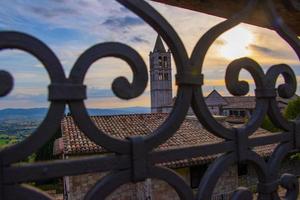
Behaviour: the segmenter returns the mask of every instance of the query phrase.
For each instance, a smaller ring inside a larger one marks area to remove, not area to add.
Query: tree
[[[298,97],[298,98],[289,102],[284,112],[284,117],[289,120],[293,120],[299,117],[300,117],[300,97]],[[266,116],[261,126],[262,128],[267,130],[271,132],[277,132],[281,130],[275,126],[271,121],[268,116]]]
[[[299,119],[300,115],[300,97],[298,97],[298,98],[294,100],[289,102],[284,114],[285,117],[290,120]],[[299,160],[300,158],[300,153],[296,153],[292,155],[291,154],[290,159],[291,159],[294,160],[292,159]]]
[[[62,137],[61,130],[59,129],[47,143],[36,152],[36,160],[39,161],[43,161],[56,159],[57,157],[56,158],[53,154],[53,148],[55,140],[61,137]]]
[[[265,116],[265,117],[261,126],[261,128],[262,128],[271,132],[278,132],[281,130],[275,126],[272,122],[268,116]]]
[[[61,129],[59,129],[48,142],[37,151],[36,154],[35,160],[38,161],[44,161],[57,159],[57,156],[54,156],[53,153],[53,148],[55,140],[61,137],[62,137]],[[37,186],[48,184],[53,185],[58,185],[60,182],[60,178],[56,178],[52,179],[44,180],[37,181],[35,182]]]
[[[298,97],[298,98],[294,100],[289,102],[287,108],[286,107],[284,115],[287,119],[292,120],[293,120],[299,117],[300,117],[300,97]]]

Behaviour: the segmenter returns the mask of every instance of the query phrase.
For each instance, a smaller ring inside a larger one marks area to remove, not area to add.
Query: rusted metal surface
[[[57,177],[75,175],[94,172],[114,171],[98,181],[95,185],[87,194],[85,199],[103,199],[121,185],[126,183],[143,181],[147,178],[156,178],[166,181],[178,194],[181,199],[198,199],[205,200],[210,199],[216,183],[221,175],[230,165],[242,162],[248,162],[255,166],[259,181],[258,188],[259,199],[278,199],[277,189],[279,185],[287,189],[286,199],[295,200],[298,195],[298,180],[293,174],[278,175],[280,164],[290,151],[298,151],[300,147],[299,137],[300,131],[299,121],[287,121],[281,114],[276,101],[276,91],[281,98],[288,98],[294,95],[297,87],[296,77],[292,69],[287,64],[272,65],[267,72],[263,71],[259,63],[250,58],[242,58],[232,61],[227,68],[225,80],[227,89],[231,94],[239,96],[249,93],[249,84],[244,81],[239,81],[239,72],[243,69],[250,73],[255,83],[256,106],[252,116],[244,126],[239,128],[228,128],[219,123],[211,114],[206,105],[202,90],[203,78],[202,69],[205,56],[209,48],[219,35],[239,24],[255,11],[259,2],[273,28],[294,50],[296,54],[300,57],[300,47],[299,40],[293,32],[288,29],[277,13],[272,0],[249,0],[246,5],[227,20],[213,27],[202,36],[197,43],[190,58],[180,38],[169,23],[153,8],[143,0],[117,0],[142,18],[159,33],[172,51],[177,69],[176,82],[178,86],[177,97],[171,113],[161,125],[149,135],[132,137],[125,139],[118,139],[110,136],[97,128],[88,115],[84,102],[86,95],[86,88],[83,84],[86,72],[95,61],[104,57],[117,57],[127,62],[133,71],[133,79],[131,83],[123,77],[116,78],[111,86],[116,96],[125,99],[130,99],[141,95],[145,89],[148,81],[148,76],[146,66],[142,58],[135,50],[128,46],[120,43],[106,43],[98,44],[85,51],[78,59],[70,73],[70,77],[65,76],[61,63],[49,47],[38,39],[24,33],[0,31],[0,49],[8,49],[12,48],[23,50],[31,54],[41,61],[50,77],[49,95],[50,107],[45,119],[32,135],[20,143],[0,151],[0,193],[1,199],[51,199],[48,195],[36,189],[22,184],[27,182]],[[13,164],[24,159],[45,144],[55,133],[59,127],[67,104],[76,123],[82,132],[92,141],[110,151],[116,153],[105,156],[93,156],[76,160],[60,160],[42,163],[33,163],[22,166]],[[156,151],[152,150],[166,142],[178,129],[185,118],[190,105],[201,124],[214,135],[223,139],[220,143],[190,148]],[[197,194],[194,194],[192,190],[180,176],[170,169],[158,166],[157,163],[202,156],[212,155],[218,153],[224,153],[210,165],[200,183]],[[248,139],[258,128],[266,115],[284,132],[256,139]],[[1,85],[0,90],[0,96],[5,96],[13,87],[12,75],[0,70]],[[279,143],[267,162],[251,148],[255,147],[275,143]],[[238,188],[231,199],[252,199],[252,193],[246,188]],[[276,87],[276,81],[281,74],[284,78],[284,83]]]

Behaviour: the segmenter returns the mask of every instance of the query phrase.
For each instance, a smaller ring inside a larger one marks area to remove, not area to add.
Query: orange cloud
[[[204,83],[205,86],[225,86],[225,79],[207,79],[209,80],[205,80]],[[247,82],[250,84],[254,84],[254,80],[252,79],[239,79]]]

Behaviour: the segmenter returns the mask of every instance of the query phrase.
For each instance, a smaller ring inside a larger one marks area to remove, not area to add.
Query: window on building
[[[158,75],[158,80],[163,80],[163,75],[164,74],[160,73]]]
[[[248,167],[246,163],[242,163],[238,164],[238,176],[241,176],[249,174],[248,173]]]
[[[199,165],[201,166],[196,166],[190,167],[190,174],[191,188],[195,189],[198,188],[198,187],[203,176],[207,169],[208,165]]]
[[[169,80],[169,78],[168,73],[165,73],[164,76],[164,80]]]
[[[159,63],[159,67],[162,67],[162,57],[160,56],[158,57]]]
[[[228,110],[223,110],[222,113],[224,116],[228,116],[229,114]]]
[[[233,111],[233,115],[236,116],[238,116],[239,115],[239,111]]]
[[[167,68],[168,66],[168,60],[166,56],[163,58],[164,63],[164,67]]]
[[[240,115],[241,117],[245,117],[246,114],[245,111],[240,111]]]

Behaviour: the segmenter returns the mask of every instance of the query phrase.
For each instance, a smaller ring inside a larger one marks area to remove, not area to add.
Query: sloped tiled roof
[[[123,138],[134,135],[144,135],[149,134],[155,130],[166,118],[169,114],[158,113],[153,114],[136,114],[126,115],[104,116],[92,116],[91,118],[97,127],[106,133],[114,137]],[[215,136],[204,129],[196,118],[186,118],[177,132],[163,144],[158,147],[157,150],[168,149],[172,149],[180,147],[196,146],[221,142],[223,140]],[[108,153],[105,149],[97,145],[86,137],[79,129],[71,117],[67,116],[62,120],[63,153],[66,155],[78,155],[100,153]],[[211,161],[219,155],[213,155],[211,156],[207,156],[188,159],[161,164],[173,167],[180,167],[203,164]],[[273,151],[274,145],[270,145],[264,148],[258,147],[257,151],[263,155],[268,155]],[[270,134],[267,130],[259,129],[253,134],[256,136]]]
[[[228,105],[227,105],[223,107],[224,109],[228,108],[235,109],[254,109],[256,104],[255,97],[253,96],[227,96],[223,98],[228,102]]]
[[[205,99],[205,101],[208,107],[209,106],[223,106],[228,105],[228,103],[224,97],[218,92],[215,90],[213,90]]]
[[[205,99],[207,106],[222,106],[223,109],[254,109],[256,104],[255,96],[223,96],[215,90],[213,90]],[[288,99],[285,99],[281,97],[277,96],[276,98],[277,102],[280,102],[284,104],[288,104],[289,101],[297,99],[299,97],[296,93],[294,96]]]

